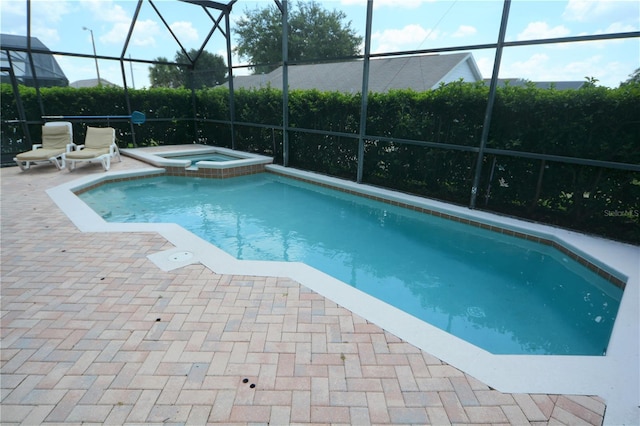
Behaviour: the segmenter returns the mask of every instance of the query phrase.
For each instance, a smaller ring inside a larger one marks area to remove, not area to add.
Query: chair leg
[[[22,171],[26,171],[29,167],[29,162],[27,161],[25,162],[15,159],[16,162],[19,167]]]
[[[54,163],[58,170],[62,170],[60,169],[64,168],[64,158],[62,158],[62,163],[61,165],[57,158],[53,158],[52,161]]]

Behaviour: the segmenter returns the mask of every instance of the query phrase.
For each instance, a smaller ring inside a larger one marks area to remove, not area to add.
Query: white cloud
[[[399,29],[390,29],[372,34],[372,42],[378,42],[377,47],[373,49],[374,53],[389,52],[400,50],[409,50],[418,49],[425,40],[434,40],[439,37],[440,32],[436,30],[426,29],[416,24],[411,24]]]
[[[635,27],[618,22],[608,25],[610,26],[603,30],[598,30],[591,33],[582,33],[578,35],[591,35],[608,34],[622,32],[629,32],[636,31]],[[616,39],[612,40],[590,41],[588,45],[590,49],[608,49],[616,45],[627,43],[631,39]],[[640,51],[636,51],[638,52],[634,55],[636,59],[640,58]],[[565,48],[570,48],[573,44],[568,44]],[[557,46],[561,47],[562,45]]]
[[[130,24],[125,22],[121,22],[116,24],[112,26],[111,30],[105,34],[99,37],[99,39],[102,43],[109,44],[116,44],[121,45],[126,38],[129,31]]]
[[[567,36],[571,33],[569,29],[561,25],[552,28],[545,22],[530,22],[527,27],[517,35],[517,40],[528,40],[552,38],[563,37]]]
[[[422,4],[435,2],[437,0],[374,0],[374,8],[385,7],[401,8],[410,9],[414,9],[420,7]],[[345,6],[363,6],[367,4],[367,0],[340,0],[340,3]]]
[[[112,0],[81,0],[81,5],[90,11],[95,21],[108,23],[111,27],[107,32],[97,38],[103,43],[118,46],[123,46],[130,29],[133,18],[121,5],[117,4]],[[137,20],[134,26],[133,35],[130,42],[133,46],[149,47],[156,46],[156,38],[160,33],[158,22],[151,20]]]
[[[4,16],[9,15],[13,15],[18,16],[24,18],[26,17],[26,2],[14,1],[2,1],[0,4],[0,11]]]
[[[569,21],[585,21],[593,8],[597,2],[592,1],[578,0],[569,0],[567,5],[563,13],[563,18]]]
[[[59,33],[57,29],[51,28],[44,26],[36,26],[32,28],[32,35],[36,37],[45,44],[48,48],[56,47],[60,41],[60,37]]]
[[[180,42],[197,41],[198,39],[198,32],[191,22],[182,21],[178,21],[171,24],[170,23],[170,27]]]
[[[457,38],[472,36],[476,34],[477,33],[477,29],[475,27],[466,25],[460,25],[456,31],[452,34],[452,37]]]
[[[584,23],[588,22],[595,23],[613,23],[617,22],[626,23],[634,27],[634,31],[638,30],[640,11],[640,3],[636,0],[569,0],[561,18],[570,21]]]
[[[493,72],[494,58],[493,56],[489,57],[490,56],[481,56],[475,58],[478,67],[483,78],[490,78]]]
[[[111,0],[82,0],[83,7],[90,10],[95,20],[105,22],[111,24],[110,29],[98,38],[104,44],[118,45],[122,46],[129,32],[133,17],[120,5]],[[159,21],[150,19],[138,20],[135,23],[132,36],[130,41],[131,45],[146,48],[158,46],[160,44],[159,39],[162,36],[168,36],[169,32],[160,25]],[[176,21],[170,25],[172,30],[178,39],[183,43],[187,43],[198,39],[198,30],[194,27],[192,22],[184,21]]]
[[[51,48],[56,46],[60,40],[60,36],[57,26],[72,9],[72,4],[67,1],[54,2],[37,0],[32,2],[31,13],[31,34],[39,39]],[[26,24],[26,1],[2,1],[0,4],[0,15],[2,18],[2,33],[25,35],[27,31]]]
[[[159,25],[154,21],[146,20],[144,21],[136,21],[131,39],[131,43],[136,46],[148,47],[156,45],[156,37],[160,32]],[[114,24],[110,31],[100,37],[100,41],[106,44],[123,45],[130,28],[130,22],[120,22]]]
[[[639,29],[630,24],[626,24],[619,22],[614,22],[607,27],[604,32],[605,33],[629,32],[637,31]]]
[[[133,45],[138,46],[156,46],[156,37],[161,33],[160,28],[157,22],[149,20],[144,21],[136,21],[134,32],[134,37],[133,35],[131,41]]]
[[[52,2],[48,1],[37,1],[32,3],[31,11],[32,15],[32,19],[52,23],[57,23],[61,21],[65,15],[71,11],[71,4],[67,1]],[[9,3],[13,3],[10,0]]]
[[[119,5],[114,3],[113,0],[81,0],[80,4],[85,8],[90,10],[94,19],[99,21],[119,23],[126,22],[131,23],[132,17]]]
[[[564,61],[555,59],[544,54],[534,54],[524,60],[512,62],[503,61],[500,73],[501,78],[520,78],[532,81],[585,81],[586,77],[594,77],[603,85],[616,88],[620,82],[625,80],[625,73],[629,73],[629,66],[618,61],[611,61],[600,55],[593,55],[575,60]],[[478,64],[484,74],[483,66],[491,66],[487,64]]]
[[[512,63],[507,66],[501,66],[501,70],[500,75],[509,78],[522,78],[534,81],[543,81],[548,79],[550,58],[544,54],[535,54],[523,61],[517,61]]]
[[[584,74],[584,76],[589,75],[597,68],[602,65],[602,56],[598,55],[588,57],[582,60],[570,62],[563,66],[563,68],[567,73],[571,75]]]
[[[625,80],[625,73],[629,72],[628,65],[617,61],[609,61],[601,55],[594,55],[578,61],[573,61],[568,63],[558,70],[559,75],[563,75],[565,80],[584,81],[586,77],[598,79],[598,84],[605,85],[611,87],[617,87],[619,83]]]

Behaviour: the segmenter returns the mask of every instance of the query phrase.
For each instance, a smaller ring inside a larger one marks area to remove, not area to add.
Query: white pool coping
[[[169,147],[164,150],[159,150],[155,147],[129,148],[120,150],[122,154],[142,161],[157,167],[194,167],[191,160],[183,160],[175,158],[171,158],[171,156],[189,155],[214,154],[221,154],[239,158],[235,160],[217,161],[200,160],[196,162],[195,167],[206,169],[226,169],[238,167],[273,163],[273,158],[261,155],[233,150],[221,147],[215,147],[197,144],[180,145],[181,150],[177,152],[175,146]]]
[[[494,355],[397,309],[311,267],[297,262],[242,261],[235,258],[176,224],[166,223],[108,223],[73,193],[101,181],[165,172],[156,168],[119,172],[108,172],[97,177],[90,175],[50,189],[46,192],[81,232],[157,232],[174,245],[173,249],[148,256],[159,268],[167,271],[198,262],[219,274],[288,277],[447,363],[463,371],[499,391],[507,393],[528,393],[594,395],[602,397],[607,405],[604,422],[611,425],[636,424],[640,423],[640,247],[562,229],[462,207],[303,171],[271,165],[266,168],[278,173],[311,180],[373,195],[390,197],[395,200],[513,229],[522,230],[560,242],[628,279],[612,334],[606,356],[562,356]]]

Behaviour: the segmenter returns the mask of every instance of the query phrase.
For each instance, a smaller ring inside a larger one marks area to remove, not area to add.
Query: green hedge
[[[477,154],[473,151],[479,146],[489,89],[484,85],[458,82],[425,92],[395,91],[385,94],[370,94],[367,115],[363,182],[463,205],[469,204]],[[640,174],[636,172],[488,153],[484,158],[476,207],[640,244]],[[498,89],[488,140],[487,148],[636,164],[640,164],[640,84],[631,84],[615,89],[592,87],[571,91],[508,86]],[[289,99],[289,166],[355,180],[357,173],[358,134],[360,123],[360,95],[311,91],[290,91]],[[131,109],[145,112],[148,122],[134,128],[137,145],[200,143],[232,147],[228,89],[215,88],[196,91],[169,89],[129,90]],[[277,163],[282,163],[282,95],[277,89],[239,90],[235,93],[235,149],[273,155]],[[127,115],[125,92],[117,88],[41,88],[44,115]],[[21,87],[20,92],[34,139],[39,137],[41,111],[34,89]],[[18,126],[2,123],[2,153],[13,153],[27,149]],[[10,85],[2,85],[2,115],[4,120],[17,118]],[[132,145],[131,125],[124,120],[109,123],[118,129],[118,143],[123,147]],[[76,144],[84,139],[84,123],[74,122]],[[430,146],[404,143],[400,140],[431,142]],[[304,128],[333,134],[304,132]]]

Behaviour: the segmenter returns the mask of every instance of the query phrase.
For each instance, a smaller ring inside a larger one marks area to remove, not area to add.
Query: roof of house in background
[[[76,81],[69,84],[69,86],[76,88],[81,88],[98,87],[98,81],[97,77],[92,79],[85,79]],[[102,86],[113,87],[118,87],[117,85],[105,79],[101,78],[100,82]]]
[[[39,81],[39,85],[43,87],[52,86],[68,86],[68,80],[52,53],[33,53],[30,58],[26,51],[21,51],[28,48],[28,38],[25,36],[9,34],[0,34],[0,47],[3,51],[3,62],[4,60],[4,55],[7,50],[11,51],[11,59],[16,66],[13,67],[16,79],[21,83],[30,86],[34,86],[35,84],[30,64],[31,58]],[[32,49],[49,52],[50,50],[36,37],[30,37],[30,44]],[[4,83],[5,78],[1,79]]]
[[[27,38],[26,36],[10,34],[0,34],[0,44],[3,49],[12,48],[27,49]],[[36,37],[31,37],[31,46],[33,49],[44,50],[49,51],[49,49]]]
[[[557,90],[576,90],[582,88],[586,82],[582,81],[544,81],[538,82],[517,78],[502,78],[498,80],[498,87],[503,87],[507,86],[516,87],[524,87],[528,84],[534,84],[536,88],[543,89],[549,89],[553,88]],[[490,79],[485,79],[484,81],[486,85],[490,85]]]
[[[381,93],[396,89],[412,89],[418,91],[434,90],[442,83],[448,83],[462,79],[470,82],[483,80],[481,74],[471,53],[456,53],[444,55],[428,55],[371,59],[369,77],[369,91]],[[363,60],[289,66],[288,71],[289,89],[316,89],[322,91],[334,91],[350,93],[361,93],[362,87]],[[267,74],[234,77],[234,88],[255,89],[269,87],[282,89],[282,66]],[[228,82],[223,85],[228,88]]]

